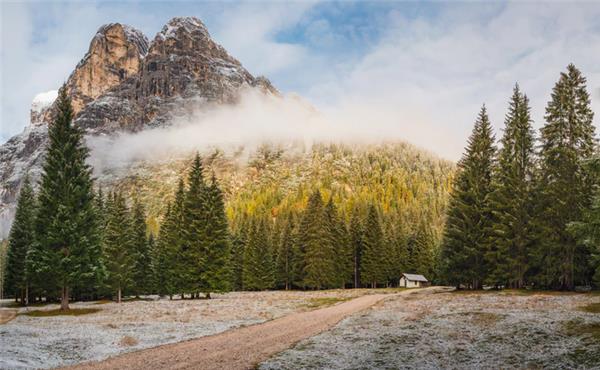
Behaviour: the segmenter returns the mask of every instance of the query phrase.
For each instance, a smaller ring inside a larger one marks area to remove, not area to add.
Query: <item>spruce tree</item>
[[[263,217],[257,217],[251,226],[244,255],[243,278],[243,285],[245,290],[263,290],[272,289],[275,284],[275,265],[268,241],[268,231],[267,220]]]
[[[486,269],[484,258],[489,239],[490,208],[488,198],[491,190],[492,168],[495,151],[494,139],[490,122],[484,105],[481,110],[476,121],[465,152],[458,164],[458,171],[454,184],[449,205],[441,254],[442,270],[446,281],[453,284],[468,284],[475,289],[481,288],[485,277]]]
[[[524,286],[532,246],[533,180],[535,173],[535,139],[530,114],[529,101],[516,84],[505,120],[505,126],[497,161],[493,175],[492,190],[489,199],[490,215],[491,219],[489,244],[486,257],[489,270],[487,280],[489,284],[502,285],[508,283],[511,287],[520,288]]]
[[[366,221],[364,226],[365,230],[363,242],[364,246],[361,263],[361,277],[363,281],[369,283],[373,289],[379,284],[387,282],[387,273],[385,269],[386,263],[384,249],[384,237],[380,219],[379,213],[375,205],[371,204],[369,208]]]
[[[422,274],[430,280],[434,274],[434,257],[435,239],[432,233],[431,228],[425,220],[421,220],[415,233],[414,240],[414,247],[415,259],[413,264],[415,273]]]
[[[295,238],[297,234],[296,231],[297,226],[294,213],[289,212],[286,218],[279,244],[277,256],[276,260],[277,280],[284,288],[285,290],[289,290],[296,279],[294,265],[297,240]]]
[[[176,233],[176,222],[175,215],[172,209],[172,205],[168,203],[167,209],[160,227],[157,241],[154,250],[152,259],[153,263],[154,287],[156,291],[159,295],[169,295],[172,299],[172,295],[177,291],[177,275],[176,266],[177,268],[178,244],[179,237]]]
[[[222,193],[213,173],[211,180],[211,184],[206,188],[206,225],[204,233],[206,240],[204,255],[205,256],[202,280],[204,283],[203,289],[207,296],[210,297],[210,291],[224,292],[230,289],[230,271],[228,262],[230,257],[230,238],[227,218],[225,212],[225,207]]]
[[[237,230],[232,233],[230,260],[229,262],[231,274],[231,286],[233,290],[238,291],[243,290],[243,277],[244,257],[244,253],[247,242],[247,226],[243,225]]]
[[[208,254],[207,234],[209,231],[208,218],[209,220],[208,210],[210,206],[209,201],[210,192],[204,180],[204,173],[201,157],[197,153],[191,167],[188,177],[188,189],[185,193],[185,198],[183,206],[183,214],[184,226],[183,231],[184,239],[182,253],[181,267],[184,271],[182,275],[182,288],[184,292],[195,293],[210,290],[209,283],[205,280],[208,261]],[[214,236],[218,238],[222,236]]]
[[[98,232],[98,223],[92,188],[92,169],[85,163],[89,152],[83,142],[82,130],[72,124],[73,113],[70,100],[63,85],[56,103],[57,111],[55,118],[49,126],[49,141],[42,174],[38,200],[39,208],[35,223],[37,240],[29,264],[31,272],[44,280],[51,289],[61,290],[61,309],[68,310],[69,290],[75,287],[93,287],[102,279],[104,271],[102,263],[100,242]]]
[[[16,297],[20,297],[21,305],[27,305],[29,301],[29,294],[30,280],[27,273],[26,262],[27,253],[35,242],[34,229],[34,224],[36,208],[35,197],[28,175],[26,175],[20,191],[14,220],[8,238],[7,266],[4,281],[4,291],[12,293]]]
[[[591,278],[591,280],[596,287],[600,287],[600,186],[598,182],[600,171],[600,158],[597,157],[588,162],[586,167],[595,175],[595,188],[593,197],[590,206],[584,210],[581,220],[568,224],[568,230],[576,240],[578,249],[582,249],[590,252],[590,257],[588,261],[582,261],[583,264],[588,264]]]
[[[363,238],[364,232],[359,209],[358,207],[353,207],[350,223],[350,235],[352,251],[353,284],[355,289],[361,286],[360,274],[361,266],[361,259],[364,247],[364,242]]]
[[[329,231],[330,242],[332,246],[333,255],[331,256],[334,265],[335,275],[333,280],[334,286],[344,288],[347,282],[352,281],[352,253],[349,233],[343,220],[333,202],[333,197],[330,197],[325,209],[325,224]]]
[[[150,284],[151,268],[151,255],[150,246],[148,242],[147,235],[146,215],[144,207],[138,199],[135,199],[130,214],[131,218],[130,223],[131,227],[132,249],[133,254],[132,289],[137,298],[141,294],[147,294],[151,288]]]
[[[308,204],[303,216],[301,227],[301,242],[304,246],[304,284],[306,287],[319,289],[331,287],[335,286],[336,280],[336,276],[335,253],[331,238],[331,232],[328,226],[326,210],[320,193],[317,189],[309,198]]]
[[[107,223],[105,233],[103,252],[105,257],[105,263],[108,277],[107,282],[112,291],[116,293],[116,302],[121,303],[123,291],[133,286],[134,266],[136,255],[134,235],[132,235],[131,217],[124,197],[118,193],[113,193],[107,207]]]
[[[535,280],[543,286],[565,289],[573,289],[576,283],[583,283],[590,278],[586,274],[585,263],[578,263],[589,259],[589,250],[578,249],[574,238],[567,230],[567,224],[581,219],[582,211],[589,205],[592,193],[592,183],[590,175],[583,166],[583,162],[592,156],[596,142],[590,98],[586,86],[586,79],[574,65],[570,64],[560,77],[553,90],[546,109],[546,124],[541,130],[540,170],[537,194],[536,226],[538,227],[538,247],[535,254],[536,271]]]

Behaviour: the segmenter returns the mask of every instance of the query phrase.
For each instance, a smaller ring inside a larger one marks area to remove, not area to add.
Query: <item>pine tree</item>
[[[372,288],[376,288],[378,284],[386,283],[387,279],[387,274],[385,269],[386,263],[384,249],[384,237],[379,214],[376,205],[370,205],[365,225],[365,230],[363,242],[364,246],[361,264],[361,277],[364,282],[369,282]]]
[[[468,283],[475,289],[481,288],[485,275],[486,269],[484,258],[489,237],[489,224],[490,220],[488,200],[491,189],[492,168],[495,151],[492,129],[484,106],[480,112],[467,145],[466,151],[458,164],[458,173],[455,180],[448,211],[441,253],[442,270],[446,281],[458,285],[462,283]]]
[[[434,274],[434,256],[435,240],[430,227],[423,219],[418,226],[414,238],[414,254],[415,252],[413,267],[414,265],[413,271],[416,273],[421,274],[431,279]]]
[[[182,252],[181,268],[185,270],[182,276],[182,288],[184,292],[195,293],[210,290],[209,282],[205,281],[206,274],[208,253],[207,234],[209,231],[208,218],[209,198],[209,190],[204,180],[204,172],[200,156],[196,153],[188,178],[188,189],[186,193],[183,207],[184,233],[184,240]]]
[[[546,124],[541,130],[540,170],[536,214],[539,239],[536,254],[536,281],[543,286],[572,290],[577,282],[585,283],[589,278],[586,274],[585,264],[580,262],[589,260],[589,250],[578,249],[577,244],[572,236],[566,229],[568,223],[581,220],[582,210],[589,205],[592,193],[592,183],[589,175],[582,165],[584,161],[592,156],[595,144],[595,129],[593,125],[593,113],[590,106],[590,99],[586,86],[586,79],[576,67],[572,64],[567,67],[567,72],[562,73],[551,94],[551,99],[546,108]]]
[[[335,252],[330,235],[325,207],[320,193],[317,189],[310,197],[303,218],[301,226],[301,242],[304,246],[304,284],[306,287],[319,289],[335,286],[336,280]]]
[[[248,241],[244,255],[243,278],[243,285],[245,290],[261,290],[272,289],[275,284],[275,265],[271,252],[271,248],[268,243],[268,230],[267,221],[262,217],[257,219],[251,227],[248,237]]]
[[[213,173],[211,180],[211,184],[206,190],[206,226],[204,234],[206,239],[205,262],[202,280],[204,283],[203,291],[210,297],[210,291],[224,292],[230,289],[230,271],[228,262],[230,257],[230,239],[227,219],[225,213],[225,207],[222,193]]]
[[[326,226],[329,231],[329,235],[333,253],[331,257],[334,265],[335,272],[333,281],[335,286],[344,288],[347,282],[350,282],[352,277],[352,253],[349,233],[346,227],[344,220],[340,217],[331,196],[325,208],[325,214]]]
[[[27,305],[29,301],[29,292],[30,280],[27,273],[26,262],[27,253],[35,241],[34,230],[34,222],[36,209],[35,196],[27,174],[21,188],[19,196],[14,220],[10,232],[8,240],[7,266],[4,283],[4,291],[15,294],[15,297],[20,297],[21,304]]]
[[[244,253],[247,242],[247,232],[248,234],[247,226],[243,225],[237,230],[233,232],[232,237],[230,259],[231,282],[232,290],[239,291],[244,289],[243,284]]]
[[[587,167],[595,176],[596,181],[593,199],[590,206],[584,210],[583,215],[581,220],[570,223],[567,229],[576,240],[578,248],[589,251],[591,255],[589,259],[589,269],[591,273],[593,283],[596,287],[600,287],[600,186],[598,183],[600,172],[600,158],[596,157],[588,162]]]
[[[57,113],[54,120],[49,126],[49,143],[44,163],[39,193],[39,209],[35,224],[37,240],[29,263],[30,271],[45,281],[50,288],[57,288],[61,290],[61,309],[68,310],[69,290],[75,287],[93,287],[102,279],[104,271],[102,264],[97,215],[93,200],[91,169],[86,163],[89,150],[84,146],[81,128],[72,125],[73,113],[70,100],[63,85],[57,100]]]
[[[529,256],[532,245],[531,229],[533,209],[533,180],[535,173],[535,153],[534,149],[535,141],[528,99],[519,89],[516,84],[509,105],[509,109],[505,119],[505,127],[498,156],[498,162],[495,167],[489,203],[491,220],[489,244],[486,257],[489,268],[488,283],[495,285],[503,285],[507,283],[512,287],[519,288],[523,287],[525,282],[525,275],[528,269]]]
[[[132,289],[137,298],[141,294],[146,294],[150,291],[151,263],[151,257],[150,246],[148,242],[147,235],[146,215],[144,207],[137,198],[135,199],[132,207],[130,224],[131,226],[132,248],[133,254]]]
[[[103,250],[105,258],[105,265],[107,270],[108,276],[107,282],[112,291],[116,293],[116,301],[121,304],[123,290],[130,288],[133,284],[134,266],[136,255],[134,235],[132,235],[131,217],[124,197],[118,193],[113,193],[107,206],[107,224],[105,232],[104,246]]]
[[[283,229],[281,239],[280,237],[276,263],[277,277],[277,281],[283,286],[285,290],[289,290],[296,279],[294,265],[297,240],[295,238],[297,234],[296,229],[297,227],[294,213],[288,213]]]
[[[353,276],[353,280],[354,288],[359,288],[361,285],[360,275],[361,265],[361,259],[364,247],[364,242],[363,238],[364,232],[359,210],[358,207],[355,207],[352,212],[350,223],[350,235],[352,250]]]
[[[190,271],[189,265],[183,252],[184,236],[184,214],[185,188],[183,180],[180,177],[173,202],[169,204],[160,228],[154,255],[154,268],[156,287],[159,294],[172,296],[178,292],[182,292],[183,287],[190,279],[188,275]]]

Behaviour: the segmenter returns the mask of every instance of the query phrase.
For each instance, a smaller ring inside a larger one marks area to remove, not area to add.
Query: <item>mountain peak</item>
[[[210,38],[210,35],[205,25],[198,18],[194,17],[174,17],[167,23],[157,35],[156,37],[159,37],[163,39],[170,38],[177,38],[179,32],[184,32],[190,34],[194,33],[198,33],[206,37]]]

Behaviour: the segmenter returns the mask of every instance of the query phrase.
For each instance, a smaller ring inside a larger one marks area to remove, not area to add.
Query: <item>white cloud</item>
[[[367,32],[352,26],[352,20],[344,18],[344,4],[337,5],[327,19],[321,15],[319,4],[305,2],[287,3],[196,4],[183,2],[172,8],[132,3],[104,6],[79,3],[75,6],[50,6],[42,11],[31,5],[2,4],[2,125],[0,135],[6,136],[20,131],[27,121],[29,105],[35,94],[58,87],[84,53],[95,30],[103,23],[120,21],[142,29],[151,38],[170,17],[177,15],[195,15],[204,20],[213,36],[254,74],[264,74],[285,91],[296,90],[326,114],[335,113],[336,117],[360,118],[370,129],[401,126],[403,138],[455,160],[459,157],[481,104],[485,101],[496,129],[502,126],[506,105],[514,83],[518,82],[531,99],[536,126],[543,124],[544,108],[553,85],[568,63],[574,62],[587,77],[597,121],[600,116],[600,7],[597,3],[502,3],[428,4],[423,6],[436,11],[407,11],[408,5],[401,3],[385,3],[392,10],[369,21]],[[277,35],[290,30],[304,35],[305,43],[280,40]],[[349,45],[338,47],[349,31],[353,41]],[[349,51],[354,42],[363,43],[359,54]],[[379,38],[374,42],[365,34],[378,29]],[[333,45],[342,54],[330,53],[327,45]]]
[[[391,12],[386,22],[388,30],[376,46],[346,73],[338,74],[337,82],[314,86],[309,95],[314,103],[328,98],[351,111],[358,105],[372,110],[373,117],[365,113],[365,125],[376,119],[391,121],[396,120],[409,129],[404,136],[410,141],[453,159],[459,158],[481,104],[486,103],[494,125],[498,128],[502,126],[508,98],[516,81],[531,99],[534,119],[538,128],[543,122],[544,108],[559,74],[571,62],[575,63],[587,77],[590,92],[596,90],[600,84],[600,23],[600,7],[596,4],[510,4],[503,6],[479,6],[472,4],[447,9],[435,17],[410,19],[400,12]],[[597,123],[600,116],[600,97],[596,93],[593,100]]]

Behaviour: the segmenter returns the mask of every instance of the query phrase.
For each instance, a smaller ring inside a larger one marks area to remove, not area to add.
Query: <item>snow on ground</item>
[[[48,368],[94,360],[99,360],[121,353],[214,334],[236,327],[262,322],[301,310],[309,309],[314,299],[333,297],[355,297],[369,292],[365,290],[333,290],[316,292],[238,292],[223,294],[214,294],[211,300],[170,300],[131,301],[120,304],[99,302],[72,303],[70,308],[100,308],[100,312],[78,316],[35,317],[20,315],[6,324],[0,326],[0,368]],[[44,310],[57,309],[58,305],[53,304],[41,307],[21,308],[20,313],[30,310]],[[2,301],[4,307],[10,302]]]
[[[333,329],[301,342],[291,349],[283,352],[260,365],[260,370],[281,369],[444,369],[539,368],[600,369],[600,314],[584,312],[579,307],[600,301],[599,295],[565,294],[482,293],[468,294],[460,293],[418,294],[389,298],[383,305],[344,320]]]

